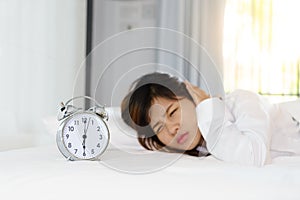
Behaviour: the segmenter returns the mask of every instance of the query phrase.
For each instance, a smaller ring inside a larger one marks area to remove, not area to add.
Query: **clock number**
[[[97,131],[100,131],[101,129],[101,127],[99,126],[97,126]]]
[[[70,132],[74,131],[74,127],[73,126],[69,126],[68,128],[69,132]]]
[[[66,134],[66,138],[69,139],[69,134]]]
[[[92,119],[91,124],[94,125],[94,120],[93,121]]]
[[[91,154],[94,154],[95,153],[94,149],[91,149]]]
[[[100,143],[99,144],[98,142],[97,147],[100,148]]]
[[[74,123],[74,125],[79,125],[79,120],[75,120]]]
[[[103,137],[100,133],[99,138],[101,141],[103,138]]]
[[[72,144],[70,143],[68,143],[68,148],[71,148],[72,146]]]
[[[82,120],[83,123],[87,123],[87,118],[85,117],[83,117]]]
[[[77,153],[78,149],[74,149],[75,151],[75,155]]]

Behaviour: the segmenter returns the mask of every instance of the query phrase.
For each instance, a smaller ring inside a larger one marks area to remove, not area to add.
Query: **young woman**
[[[134,82],[130,91],[124,99],[122,103],[122,117],[125,122],[137,131],[139,143],[148,150],[161,150],[169,152],[179,152],[197,156],[206,156],[211,154],[217,158],[224,161],[261,166],[269,162],[271,157],[271,152],[273,155],[284,154],[300,154],[300,133],[299,122],[288,113],[280,108],[278,105],[271,105],[266,102],[258,95],[248,91],[238,90],[228,95],[224,98],[218,97],[211,97],[201,89],[192,85],[188,82],[180,82],[177,78],[161,73],[153,73],[144,76]]]

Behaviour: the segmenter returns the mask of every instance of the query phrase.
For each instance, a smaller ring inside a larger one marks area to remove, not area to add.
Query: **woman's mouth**
[[[177,137],[177,142],[178,144],[182,144],[187,140],[188,136],[189,133],[187,132],[183,134],[182,134]]]

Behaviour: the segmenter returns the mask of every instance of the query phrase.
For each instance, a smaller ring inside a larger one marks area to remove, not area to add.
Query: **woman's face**
[[[172,100],[164,98],[159,97],[154,99],[153,103],[149,111],[149,115],[151,120],[150,125],[156,134],[160,141],[166,145],[166,146],[180,150],[191,150],[199,144],[201,138],[201,134],[198,128],[197,124],[195,106],[191,101],[186,98],[181,98],[178,100]]]

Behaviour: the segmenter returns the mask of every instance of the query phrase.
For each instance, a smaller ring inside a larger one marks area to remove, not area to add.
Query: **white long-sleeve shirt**
[[[236,91],[227,95],[224,99],[218,98],[210,98],[203,101],[196,107],[198,126],[206,142],[207,149],[212,155],[221,160],[243,164],[247,164],[261,166],[271,161],[271,153],[289,153],[300,154],[300,138],[299,125],[293,120],[291,115],[280,108],[279,105],[272,105],[268,103],[260,96],[252,92],[240,90]]]

